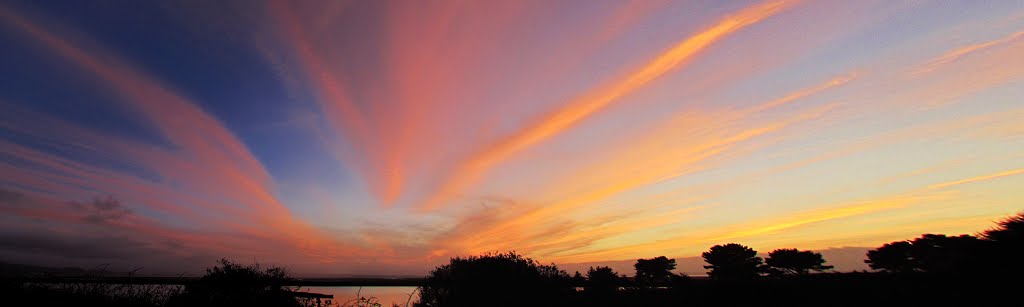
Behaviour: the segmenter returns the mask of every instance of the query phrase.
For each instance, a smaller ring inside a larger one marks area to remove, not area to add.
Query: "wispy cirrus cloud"
[[[1002,38],[975,44],[965,46],[958,49],[951,50],[940,56],[929,61],[928,63],[913,71],[912,75],[927,74],[959,59],[984,50],[1003,44],[1011,43],[1024,37],[1024,31],[1019,31]]]
[[[423,208],[427,210],[433,209],[452,194],[468,185],[493,165],[515,153],[549,138],[570,127],[594,113],[670,71],[686,65],[695,55],[718,40],[734,32],[769,17],[795,3],[795,1],[769,1],[745,9],[723,19],[694,35],[687,38],[636,69],[607,85],[595,88],[566,103],[564,106],[549,112],[518,131],[484,148],[478,153],[473,154],[455,168],[449,178],[443,181],[439,190],[424,203]]]
[[[10,143],[4,144],[9,156],[16,159],[3,165],[11,171],[12,177],[4,177],[8,184],[21,185],[32,181],[55,195],[81,195],[90,191],[106,191],[114,195],[117,188],[128,188],[135,202],[183,218],[194,217],[219,219],[229,215],[242,219],[238,224],[245,233],[269,240],[280,240],[312,256],[325,251],[324,257],[332,257],[338,249],[349,250],[334,238],[326,238],[304,222],[294,219],[287,208],[273,196],[272,180],[260,163],[237,137],[197,104],[170,90],[159,81],[130,66],[115,55],[95,47],[85,49],[34,22],[6,9],[0,9],[0,19],[11,25],[55,55],[96,76],[98,85],[106,87],[121,105],[130,109],[146,123],[156,128],[171,146],[167,147],[121,140],[111,136],[88,132],[80,132],[90,151],[99,152],[108,157],[125,159],[157,174],[162,180],[147,180],[135,174],[91,165],[87,162],[41,152],[26,146]],[[158,236],[184,236],[188,231],[153,220],[146,223],[116,224]],[[67,221],[66,214],[59,209],[21,210],[21,214]],[[86,215],[85,221],[113,222],[112,216],[94,214]],[[201,198],[179,197],[186,191],[205,193]],[[85,128],[64,124],[62,131],[89,131]],[[212,221],[205,226],[219,228],[233,223]],[[38,131],[19,126],[28,136],[39,135]],[[221,215],[211,215],[208,209],[223,210]],[[66,139],[67,135],[48,135],[55,138]],[[212,246],[203,245],[196,248],[208,248]],[[45,120],[45,115],[36,117]]]

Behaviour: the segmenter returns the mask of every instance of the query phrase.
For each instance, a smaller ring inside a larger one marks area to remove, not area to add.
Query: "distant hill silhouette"
[[[0,276],[19,276],[35,274],[45,274],[61,276],[78,276],[88,274],[90,271],[76,267],[66,267],[60,268],[40,266],[21,264],[16,264],[4,262],[0,262]]]
[[[871,270],[864,262],[866,252],[872,248],[865,247],[842,247],[840,248],[832,248],[814,251],[822,254],[829,264],[835,266],[834,270],[838,272],[846,272],[866,270]],[[622,260],[558,264],[559,267],[571,273],[577,271],[584,273],[591,267],[605,266],[609,267],[618,272],[631,276],[634,274],[635,270],[633,266],[636,262],[636,258],[635,259]],[[700,256],[695,256],[691,257],[679,257],[675,258],[677,265],[675,273],[684,273],[690,276],[706,276],[708,270],[704,268],[706,264]],[[767,257],[767,253],[760,253],[759,257]]]

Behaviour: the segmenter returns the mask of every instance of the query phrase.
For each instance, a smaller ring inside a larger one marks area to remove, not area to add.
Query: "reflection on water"
[[[383,306],[391,306],[395,304],[402,306],[410,305],[418,300],[419,294],[416,287],[405,287],[385,286],[383,287],[302,287],[297,291],[309,292],[334,295],[334,302],[343,305],[347,303],[354,303],[361,297],[368,299],[374,299]]]

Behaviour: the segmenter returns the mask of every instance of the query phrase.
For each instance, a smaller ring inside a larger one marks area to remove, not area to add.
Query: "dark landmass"
[[[75,267],[58,268],[0,262],[0,279],[13,282],[62,283],[76,283],[158,285],[187,285],[199,281],[201,277],[185,276],[134,276],[129,272],[116,272],[99,269],[86,269]],[[335,277],[291,278],[284,286],[317,286],[321,287],[338,286],[363,286],[367,287],[388,286],[403,286],[416,287],[421,285],[424,277],[406,276],[397,277],[381,276],[356,276],[352,277]]]
[[[5,281],[14,282],[53,283],[75,283],[98,284],[125,284],[148,285],[190,285],[199,281],[200,277],[101,277],[79,276],[6,276],[0,278]],[[402,286],[417,287],[422,284],[423,278],[316,278],[312,279],[293,279],[282,284],[286,286],[300,286],[307,287],[311,286],[324,287],[338,286],[369,287]]]
[[[4,262],[0,262],[0,277],[17,276],[22,276],[32,274],[44,274],[62,276],[81,276],[86,275],[90,272],[84,269],[76,267],[69,267],[59,268],[38,266],[21,264],[16,264]]]
[[[923,234],[917,238],[888,243],[867,252],[865,262],[872,271],[836,273],[822,253],[791,248],[775,249],[766,255],[737,242],[714,245],[701,255],[708,278],[696,278],[677,273],[678,260],[662,256],[635,260],[633,278],[606,266],[588,267],[586,272],[569,273],[555,265],[546,265],[513,252],[450,258],[449,263],[437,267],[425,278],[294,278],[285,268],[241,263],[222,258],[201,277],[162,277],[134,276],[131,271],[117,277],[104,269],[50,268],[4,264],[6,271],[0,280],[0,298],[13,302],[32,302],[32,306],[247,306],[382,306],[373,298],[360,297],[339,305],[332,295],[295,291],[298,286],[415,286],[420,299],[408,301],[415,306],[431,307],[454,306],[845,306],[994,306],[1019,304],[1020,277],[1024,275],[1024,212],[998,222],[996,226],[974,235]]]

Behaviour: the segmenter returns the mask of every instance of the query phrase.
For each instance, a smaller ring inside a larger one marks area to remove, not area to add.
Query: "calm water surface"
[[[355,302],[360,296],[368,299],[375,298],[383,306],[392,306],[393,303],[401,306],[405,306],[407,301],[412,302],[418,301],[419,293],[415,292],[417,287],[401,287],[387,286],[385,287],[303,287],[298,291],[311,292],[325,294],[333,294],[337,303]],[[412,300],[409,301],[409,294],[412,294]]]

